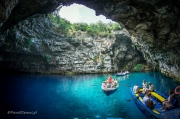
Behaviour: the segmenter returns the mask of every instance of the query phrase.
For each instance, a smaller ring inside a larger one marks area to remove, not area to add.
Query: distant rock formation
[[[142,56],[140,52],[135,49],[133,49],[131,40],[127,31],[126,30],[118,31],[114,33],[116,37],[109,38],[108,36],[106,37],[92,36],[84,32],[80,32],[75,35],[76,37],[69,38],[62,35],[58,35],[53,32],[49,19],[42,15],[36,15],[36,16],[20,22],[5,33],[2,37],[0,49],[1,49],[1,58],[0,63],[1,67],[3,67],[16,70],[17,71],[31,72],[52,73],[100,73],[113,72],[123,70],[132,70],[134,66],[138,63],[145,63]]]

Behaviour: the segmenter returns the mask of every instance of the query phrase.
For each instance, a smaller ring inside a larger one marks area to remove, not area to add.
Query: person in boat
[[[118,83],[117,80],[114,80],[115,86],[116,87]]]
[[[114,82],[113,81],[111,74],[109,78],[108,79],[109,84],[110,83]]]
[[[146,92],[150,92],[148,90],[148,86],[146,84],[144,88],[143,86],[142,94],[144,94],[144,95],[148,93]]]
[[[111,85],[108,81],[107,86],[107,88],[111,88]]]
[[[170,109],[173,105],[174,101],[176,100],[174,92],[171,90],[169,92],[169,96],[167,99],[166,98],[164,102],[163,100],[162,107],[161,109],[164,110]]]
[[[114,88],[115,86],[115,82],[114,80],[111,84],[111,87]]]
[[[148,91],[144,97],[143,96],[143,101],[145,105],[151,109],[153,109],[155,106],[157,104],[150,99],[151,93],[149,92]]]
[[[125,73],[126,74],[128,74],[130,72],[126,70]]]
[[[107,84],[106,83],[108,82],[103,82],[102,84],[103,88],[107,88]]]
[[[115,78],[111,84],[111,87],[114,88],[116,87],[118,83],[116,79]]]
[[[146,87],[148,86],[146,80],[144,79],[142,83],[142,87],[144,88],[148,88]]]
[[[140,92],[139,91],[139,88],[137,83],[133,88],[133,92],[136,93]]]
[[[155,91],[155,86],[150,82],[148,83],[149,85],[148,91]]]

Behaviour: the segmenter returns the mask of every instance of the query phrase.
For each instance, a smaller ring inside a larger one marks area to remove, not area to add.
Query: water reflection
[[[123,76],[116,76],[116,78],[119,82],[120,81],[128,79],[130,74]]]

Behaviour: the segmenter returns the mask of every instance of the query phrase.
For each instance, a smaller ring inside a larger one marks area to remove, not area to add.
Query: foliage
[[[45,57],[46,61],[49,63],[51,60],[51,56],[46,54]]]
[[[121,30],[123,29],[118,23],[114,23],[113,26],[112,26],[114,31]]]
[[[92,23],[88,25],[87,23],[75,23],[71,24],[70,22],[65,19],[61,18],[59,15],[49,14],[48,15],[48,16],[51,21],[53,25],[53,28],[56,33],[60,33],[65,35],[71,37],[76,33],[80,31],[83,32],[85,32],[93,36],[97,35],[98,36],[105,36],[103,37],[109,36],[110,38],[114,37],[113,34],[113,32],[118,30],[122,30],[122,27],[117,23],[108,22],[110,23],[104,23],[101,21],[95,22],[97,23]]]
[[[53,25],[53,28],[56,33],[58,33],[65,34],[67,37],[67,33],[69,32],[69,29],[71,29],[71,23],[68,21],[64,19],[59,16],[53,16],[52,14],[48,14],[48,16],[50,19]]]
[[[135,50],[136,50],[136,48],[135,44],[132,43],[131,47]]]
[[[133,69],[133,71],[142,71],[144,69],[144,65],[142,64],[137,64]]]
[[[104,58],[101,58],[101,62],[104,67]]]
[[[98,56],[94,56],[93,59],[94,62],[97,62]]]
[[[31,47],[32,45],[32,39],[30,38],[26,40],[25,43],[27,46],[27,47]]]

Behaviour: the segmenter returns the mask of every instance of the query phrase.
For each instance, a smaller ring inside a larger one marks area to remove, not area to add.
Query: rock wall
[[[0,31],[5,31],[11,26],[24,19],[34,14],[39,13],[46,13],[54,11],[59,5],[68,5],[73,3],[77,3],[82,4],[95,10],[97,15],[101,14],[117,22],[122,26],[127,29],[131,36],[133,42],[136,46],[142,53],[147,62],[167,76],[172,77],[176,81],[180,82],[180,35],[179,37],[180,31],[180,1],[178,0],[126,0],[67,0],[69,1],[63,0],[35,0],[31,1],[15,0],[1,0],[0,5],[1,14],[0,25]]]
[[[116,37],[108,38],[110,37],[103,37],[93,36],[89,35],[84,32],[80,32],[76,33],[75,37],[64,37],[64,35],[59,35],[54,33],[51,27],[51,24],[48,18],[44,15],[37,15],[25,20],[20,22],[5,33],[1,35],[0,50],[1,50],[0,57],[0,63],[1,67],[12,69],[19,71],[31,72],[52,73],[98,73],[113,72],[123,70],[130,70],[138,63],[145,63],[141,54],[141,53],[136,50],[132,48],[132,42],[129,35],[126,30],[118,31],[114,33]]]
[[[111,19],[118,22],[122,26],[127,29],[127,30],[131,36],[132,41],[136,46],[138,50],[142,53],[147,63],[167,76],[173,78],[176,82],[180,82],[180,34],[180,0],[172,0],[174,1],[169,0],[163,1],[165,0],[139,0],[133,1],[125,0],[121,1],[115,0],[110,1],[106,0],[102,0],[101,1],[78,1],[81,3],[95,10],[97,15],[102,14]]]

